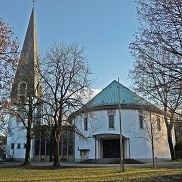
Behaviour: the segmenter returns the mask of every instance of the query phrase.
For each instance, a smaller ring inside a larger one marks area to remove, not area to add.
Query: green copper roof
[[[120,92],[120,104],[135,105],[147,105],[151,104],[144,99],[132,91],[130,90],[126,87],[114,80],[113,82],[112,82],[99,93],[86,104],[86,107],[102,106],[109,105],[118,105],[119,97],[118,93]]]

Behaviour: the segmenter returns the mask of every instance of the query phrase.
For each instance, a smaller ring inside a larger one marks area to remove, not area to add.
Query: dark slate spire
[[[38,46],[37,37],[36,26],[34,10],[34,6],[32,10],[32,11],[27,30],[22,49],[19,61],[18,66],[15,77],[14,82],[12,87],[11,98],[17,98],[18,94],[20,94],[22,87],[23,87],[24,92],[26,89],[26,96],[34,96],[41,97],[42,95],[42,86],[40,80],[40,73],[39,71],[40,63],[38,51]]]

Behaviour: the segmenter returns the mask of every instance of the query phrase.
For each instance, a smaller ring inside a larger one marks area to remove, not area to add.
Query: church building
[[[8,127],[7,145],[6,156],[7,160],[24,161],[25,157],[25,153],[27,145],[27,131],[31,132],[29,139],[31,144],[30,147],[30,160],[43,161],[48,161],[52,159],[53,155],[53,140],[52,136],[51,127],[43,124],[42,115],[42,104],[43,98],[40,68],[40,60],[39,56],[37,36],[35,16],[34,7],[33,7],[30,18],[19,61],[15,76],[14,82],[12,86],[11,99],[14,103],[15,112],[11,115],[9,120]],[[73,160],[73,139],[74,135],[70,126],[63,126],[63,131],[61,136],[60,147],[60,159],[65,160]],[[29,120],[31,116],[33,120]]]
[[[153,105],[115,80],[112,82],[93,98],[82,108],[76,112],[73,113],[70,117],[78,130],[82,133],[85,139],[79,135],[75,134],[75,154],[74,152],[75,161],[80,161],[89,159],[100,160],[106,160],[120,158],[120,139],[122,138],[123,159],[135,159],[144,161],[152,159],[152,141],[154,145],[154,156],[163,159],[170,159],[170,153],[167,138],[167,132],[163,116],[163,112],[157,107]]]
[[[42,95],[42,86],[40,72],[40,64],[38,48],[37,36],[35,18],[34,11],[33,7],[32,11],[27,30],[22,49],[20,56],[19,61],[14,80],[12,87],[11,95],[11,99],[14,104],[15,112],[10,118],[8,125],[7,150],[6,154],[8,159],[19,160],[23,160],[25,156],[25,151],[27,143],[27,130],[30,126],[30,132],[32,127],[36,124],[41,124],[41,104],[39,104],[35,107],[33,106],[37,103],[41,103]],[[34,140],[29,139],[31,140],[30,158],[32,159],[34,155]],[[33,123],[29,123],[27,119],[31,117]]]
[[[152,158],[152,147],[151,143],[153,142],[155,158],[156,157],[163,159],[171,158],[167,140],[167,132],[163,116],[163,112],[158,108],[147,101],[121,84],[114,80],[106,87],[79,110],[71,114],[69,118],[79,132],[75,133],[75,134],[67,132],[63,132],[60,157],[66,156],[67,159],[71,158],[72,160],[79,161],[90,159],[98,160],[103,159],[108,159],[119,158],[121,150],[120,145],[122,142],[122,151],[124,159],[130,159],[147,160]],[[25,151],[27,143],[27,127],[35,127],[42,124],[41,113],[42,109],[41,100],[43,99],[41,78],[40,73],[40,61],[39,57],[35,17],[33,8],[28,26],[17,69],[13,85],[12,86],[11,98],[14,103],[14,107],[17,112],[10,119],[8,126],[8,132],[6,158],[23,161],[25,157]],[[46,138],[46,126],[44,126],[45,130],[41,131],[40,135],[32,133],[30,153],[31,160],[49,160],[52,151],[51,144],[51,137]],[[32,121],[31,126],[27,125],[29,116],[26,111],[29,107],[35,105],[32,111],[33,120]],[[44,136],[44,138],[39,135]]]

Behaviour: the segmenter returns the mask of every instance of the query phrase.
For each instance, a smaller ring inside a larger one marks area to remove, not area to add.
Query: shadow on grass
[[[181,182],[182,180],[182,175],[166,175],[162,176],[152,177],[148,179],[139,180],[140,182],[142,181],[145,182],[143,181],[148,182]]]

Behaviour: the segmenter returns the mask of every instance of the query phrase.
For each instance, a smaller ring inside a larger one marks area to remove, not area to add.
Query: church
[[[27,132],[31,132],[31,139],[29,136],[28,140],[30,141],[30,161],[51,161],[53,154],[53,142],[52,135],[50,127],[43,124],[42,113],[42,105],[43,95],[40,71],[40,60],[38,48],[37,34],[34,7],[33,7],[30,18],[24,41],[22,49],[20,56],[18,65],[12,87],[11,95],[11,99],[14,103],[14,107],[16,111],[13,115],[10,116],[8,126],[7,146],[6,155],[6,159],[16,161],[24,161],[25,157],[25,153],[27,146]],[[60,143],[61,148],[60,151],[60,159],[65,160],[73,160],[73,133],[70,129],[70,126],[64,125]],[[27,121],[31,116],[32,120]]]
[[[118,82],[114,80],[79,110],[71,114],[69,118],[75,127],[80,131],[81,135],[75,134],[66,129],[62,136],[60,157],[64,158],[65,155],[67,160],[73,160],[77,162],[90,159],[98,160],[101,159],[111,159],[120,157],[120,151],[121,138],[122,140],[122,151],[124,159],[130,159],[147,160],[152,158],[151,141],[151,133],[153,137],[155,157],[165,159],[170,158],[170,154],[167,139],[167,133],[163,117],[163,112],[158,108],[150,103]],[[34,7],[33,9],[30,18],[15,77],[11,93],[11,99],[14,100],[17,112],[20,117],[11,117],[8,126],[8,132],[6,158],[23,161],[25,157],[26,139],[26,132],[25,125],[21,122],[20,118],[26,121],[26,113],[22,112],[22,108],[18,106],[18,103],[25,103],[24,98],[34,97],[34,103],[42,99],[42,86],[40,72],[39,73],[40,61],[39,57]],[[50,156],[52,151],[51,138],[35,137],[35,136],[31,138],[30,160],[42,160],[46,161],[50,160]],[[35,110],[36,121],[33,126],[37,125],[41,125],[42,121],[41,117],[41,103]],[[44,130],[41,136],[47,136],[46,130]]]
[[[92,99],[81,109],[73,113],[70,117],[76,126],[84,136],[85,139],[78,135],[75,136],[75,151],[74,155],[75,161],[80,161],[89,159],[102,161],[105,160],[120,158],[120,141],[122,140],[123,159],[134,159],[145,162],[152,160],[152,143],[153,141],[154,152],[154,156],[160,159],[170,159],[170,153],[167,140],[167,132],[163,116],[163,112],[157,107],[153,105],[115,80],[114,80]],[[174,132],[173,135],[173,140],[174,139]]]
[[[14,105],[16,112],[16,116],[11,116],[8,125],[7,149],[6,154],[6,158],[12,160],[23,160],[25,157],[25,152],[27,141],[26,135],[28,127],[33,127],[28,125],[27,118],[33,116],[28,116],[28,113],[26,111],[30,105],[32,105],[42,99],[42,86],[40,74],[39,69],[40,63],[38,50],[38,46],[36,28],[35,18],[34,11],[33,7],[32,11],[27,30],[22,49],[20,56],[19,61],[14,80],[12,87],[11,95],[11,99],[14,103]],[[36,116],[37,123],[41,123],[40,113],[41,111],[41,104],[33,111],[32,115]],[[30,158],[32,159],[34,155],[34,142],[35,141],[31,140],[31,145]]]

